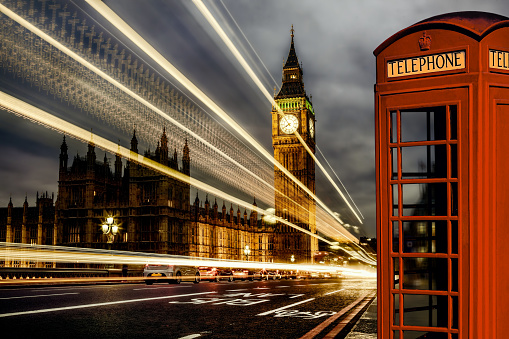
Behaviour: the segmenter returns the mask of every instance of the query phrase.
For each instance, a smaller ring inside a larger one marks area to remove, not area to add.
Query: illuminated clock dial
[[[281,131],[287,134],[291,134],[295,132],[298,128],[299,124],[297,117],[293,115],[289,114],[283,117],[280,121],[280,127]]]
[[[311,117],[309,120],[309,132],[311,137],[314,138],[314,132],[315,132],[313,119]]]

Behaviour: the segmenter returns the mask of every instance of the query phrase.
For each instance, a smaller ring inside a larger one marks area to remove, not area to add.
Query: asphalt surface
[[[160,283],[149,286],[141,284],[81,285],[26,287],[0,289],[0,325],[2,332],[18,338],[203,338],[305,338],[344,337],[356,326],[362,326],[362,316],[372,301],[376,287],[376,279],[339,278],[335,279],[321,279],[261,281],[211,282],[172,284]]]

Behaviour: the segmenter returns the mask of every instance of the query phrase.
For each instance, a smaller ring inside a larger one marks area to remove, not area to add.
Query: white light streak
[[[284,116],[283,112],[272,96],[263,85],[260,80],[238,50],[208,9],[201,0],[193,0],[193,2],[209,23],[220,37],[237,60],[248,74],[259,89],[277,111],[279,115]],[[362,220],[331,177],[303,139],[299,133],[295,130],[294,134],[330,182],[334,187],[357,218],[362,225]],[[334,214],[324,205],[322,206],[332,215]],[[313,193],[308,192],[309,194],[315,198]],[[87,0],[88,2],[97,0]],[[302,184],[302,188],[307,187]]]
[[[305,264],[296,264],[246,261],[172,255],[137,252],[120,251],[45,245],[32,245],[28,244],[0,242],[0,258],[4,261],[28,261],[68,263],[118,264],[139,265],[152,264],[163,265],[199,266],[252,269],[264,269],[321,272],[340,273],[346,275],[365,275],[367,271],[336,266],[332,266]],[[127,278],[118,278],[124,280]]]
[[[99,147],[114,154],[116,153],[127,159],[191,185],[243,207],[255,210],[261,214],[265,213],[263,209],[254,206],[250,203],[237,198],[214,187],[184,174],[180,172],[125,148],[106,139],[54,116],[42,110],[0,91],[0,106],[8,111],[55,130],[69,135],[83,141],[88,142],[92,136],[94,144]],[[327,243],[332,244],[329,240],[287,221],[279,217],[275,217],[276,220]]]
[[[301,182],[283,166],[269,153],[246,131],[221,108],[186,77],[145,40],[133,29],[105,4],[98,0],[86,0],[92,7],[136,45],[140,48],[159,65],[184,86],[194,95],[243,137],[258,151],[286,175],[315,200],[318,204],[332,215],[333,213],[310,189]],[[352,234],[354,241],[358,241]]]

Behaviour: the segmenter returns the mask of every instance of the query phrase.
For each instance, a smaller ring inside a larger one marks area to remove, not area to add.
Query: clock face
[[[285,115],[280,121],[280,127],[281,131],[287,134],[291,134],[295,132],[298,128],[299,124],[297,117],[289,114],[290,115]]]
[[[310,118],[309,121],[309,132],[311,137],[313,138],[314,136],[314,123],[312,118]]]

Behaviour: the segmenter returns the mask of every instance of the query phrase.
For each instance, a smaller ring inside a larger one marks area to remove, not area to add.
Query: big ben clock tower
[[[295,133],[299,133],[313,153],[315,152],[315,115],[311,102],[307,96],[304,87],[302,68],[299,64],[294,45],[294,32],[292,24],[290,50],[283,69],[282,84],[280,91],[275,95],[274,99],[283,112],[282,116],[274,106],[272,112],[272,136],[274,152],[274,158],[307,187],[315,194],[315,162],[297,138]],[[275,203],[276,215],[316,234],[315,201],[310,196],[275,166]],[[295,260],[296,263],[312,263],[312,253],[318,249],[317,239],[294,228],[278,222],[274,242],[274,256],[278,262],[289,262]]]

